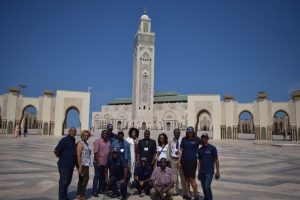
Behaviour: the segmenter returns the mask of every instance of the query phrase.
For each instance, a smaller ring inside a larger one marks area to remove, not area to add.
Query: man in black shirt
[[[128,165],[124,158],[121,156],[118,148],[113,148],[111,154],[112,152],[112,154],[111,158],[109,158],[107,163],[107,167],[109,171],[109,177],[108,184],[110,187],[113,193],[110,197],[112,198],[119,197],[121,194],[122,196],[121,200],[125,200],[127,196],[127,186],[130,176],[129,170],[128,169]]]
[[[75,141],[76,129],[72,126],[69,130],[68,135],[62,138],[59,142],[54,151],[54,153],[59,159],[57,163],[60,177],[59,180],[59,200],[67,200],[68,198],[67,196],[68,188],[72,180],[73,172],[75,166],[76,160],[76,150]]]
[[[157,150],[156,148],[156,144],[155,140],[151,139],[150,138],[150,132],[149,130],[145,130],[144,135],[144,139],[139,140],[138,142],[137,155],[138,153],[137,159],[138,157],[138,161],[140,161],[140,158],[144,157],[147,158],[147,165],[151,165],[153,170]]]
[[[150,194],[151,184],[151,180],[152,170],[150,166],[151,165],[147,165],[147,158],[144,157],[140,159],[140,161],[139,165],[136,166],[134,172],[134,180],[133,184],[136,189],[137,189],[140,196],[142,197],[144,192],[148,195]]]

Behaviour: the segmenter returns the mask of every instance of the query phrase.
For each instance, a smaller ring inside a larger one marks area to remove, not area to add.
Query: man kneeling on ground
[[[122,200],[125,200],[127,197],[127,186],[130,176],[127,163],[122,156],[121,156],[118,148],[113,148],[112,151],[112,155],[110,159],[108,160],[107,167],[109,171],[109,177],[108,184],[113,193],[110,197],[113,198],[119,197],[120,195],[122,196]]]
[[[134,174],[134,179],[133,186],[137,189],[139,194],[141,197],[144,196],[144,192],[147,196],[148,195],[150,194],[150,190],[152,186],[151,183],[151,178],[152,170],[151,166],[147,165],[147,159],[148,158],[144,157],[140,159],[140,164],[135,167]]]
[[[151,193],[153,199],[167,199],[172,195],[170,190],[173,186],[174,188],[173,172],[171,168],[167,167],[167,162],[166,158],[161,158],[160,161],[160,167],[156,167],[153,172],[151,177],[153,186]]]

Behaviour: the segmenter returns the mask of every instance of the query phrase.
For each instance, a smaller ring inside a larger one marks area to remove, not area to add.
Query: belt
[[[172,155],[172,159],[174,159],[178,160],[180,158],[178,157],[173,157]]]

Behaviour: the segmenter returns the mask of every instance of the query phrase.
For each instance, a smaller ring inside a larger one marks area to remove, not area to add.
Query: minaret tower
[[[153,109],[154,87],[154,69],[155,33],[151,32],[151,20],[147,14],[146,8],[143,14],[140,19],[138,30],[135,36],[134,45],[133,75],[132,106],[132,117],[135,127],[144,129],[153,127]]]

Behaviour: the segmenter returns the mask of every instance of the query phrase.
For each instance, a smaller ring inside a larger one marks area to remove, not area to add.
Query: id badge
[[[148,151],[148,147],[144,147],[144,151]]]
[[[123,153],[124,151],[123,147],[121,150],[120,148],[120,152]]]

